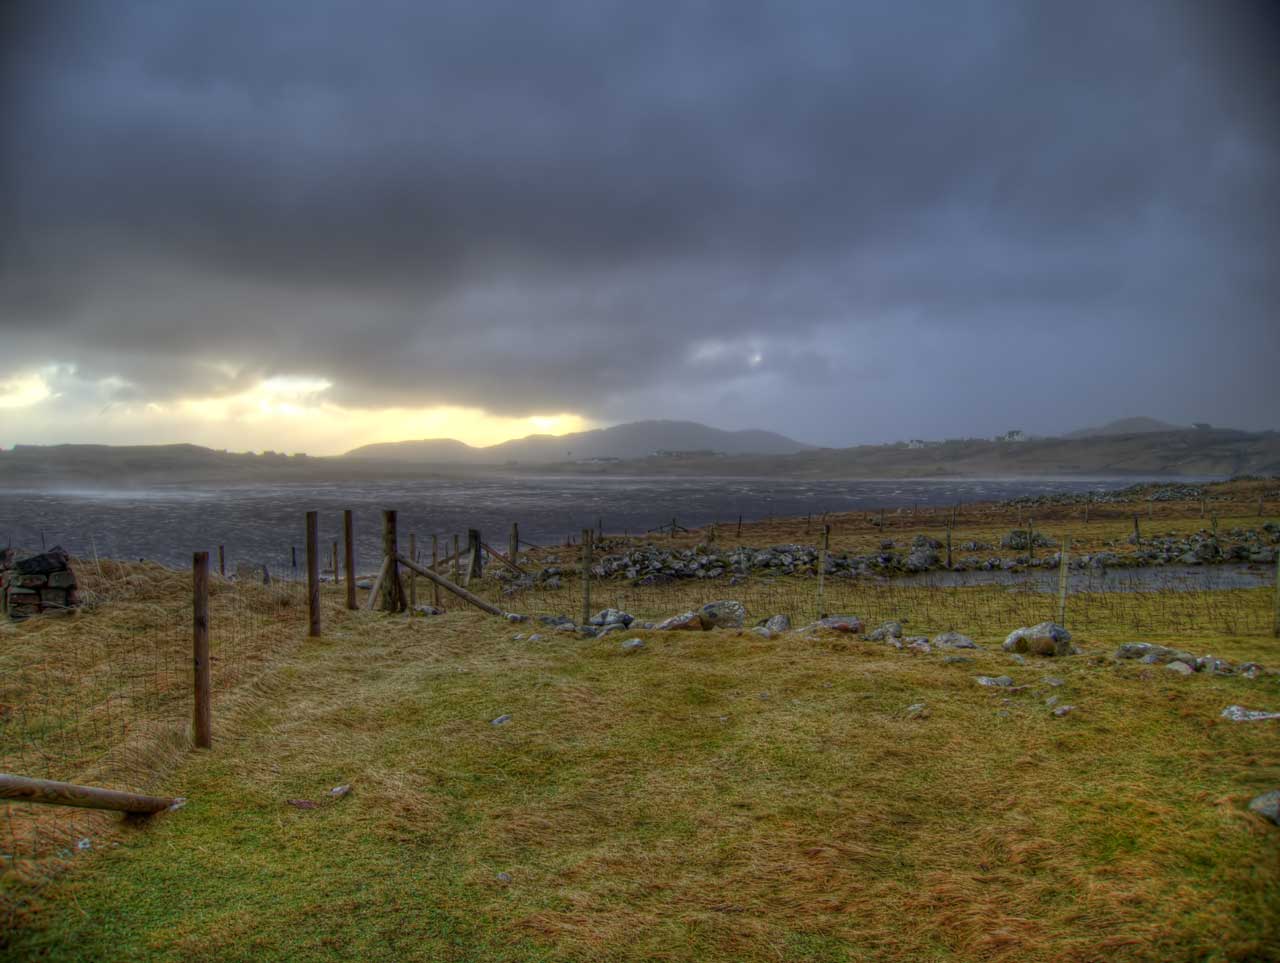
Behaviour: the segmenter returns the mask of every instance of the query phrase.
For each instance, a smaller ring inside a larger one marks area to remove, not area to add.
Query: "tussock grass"
[[[1275,709],[1280,699],[1275,677],[1177,679],[1161,668],[1108,661],[1106,633],[1081,639],[1086,655],[1019,665],[988,647],[966,665],[835,636],[636,632],[646,647],[624,655],[617,635],[592,641],[548,633],[543,642],[514,641],[530,628],[454,610],[436,619],[336,613],[324,639],[283,645],[217,714],[215,750],[191,755],[157,781],[157,789],[190,797],[188,808],[123,835],[44,891],[44,907],[11,936],[10,958],[562,960],[1265,960],[1280,957],[1280,832],[1244,809],[1250,796],[1280,784],[1280,741],[1274,724],[1227,724],[1217,714],[1231,702]],[[1261,635],[1190,634],[1178,643],[1274,663],[1275,642]],[[352,796],[305,812],[286,805],[349,781]],[[976,686],[973,676],[1007,674],[1026,689],[1011,693]],[[86,629],[116,621],[111,607],[81,617]],[[1078,710],[1054,719],[1044,702],[1052,694]],[[905,707],[924,702],[930,715],[914,719]],[[941,616],[912,630],[943,628]]]

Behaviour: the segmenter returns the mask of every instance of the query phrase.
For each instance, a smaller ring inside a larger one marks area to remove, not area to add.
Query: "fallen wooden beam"
[[[0,799],[131,813],[153,814],[174,808],[186,801],[178,797],[160,797],[0,773]]]
[[[481,543],[485,551],[489,553],[491,557],[497,560],[521,576],[527,573],[511,560],[501,553],[496,551],[485,543]]]
[[[399,560],[400,564],[424,576],[448,591],[486,612],[501,617],[505,617],[506,613],[453,582],[401,556]]]

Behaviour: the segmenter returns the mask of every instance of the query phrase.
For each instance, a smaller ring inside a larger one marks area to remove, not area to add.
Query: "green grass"
[[[1280,957],[1280,831],[1244,809],[1252,795],[1280,785],[1280,744],[1275,723],[1231,724],[1217,718],[1227,704],[1280,708],[1278,677],[1177,679],[1163,669],[1106,660],[1123,629],[1082,638],[1085,656],[1014,664],[991,644],[966,666],[840,637],[637,632],[647,647],[624,655],[617,636],[589,642],[550,633],[540,644],[512,640],[529,629],[458,611],[434,620],[333,613],[323,640],[284,647],[264,672],[217,708],[215,749],[188,755],[158,788],[190,797],[186,808],[142,827],[102,826],[93,851],[46,889],[5,950],[12,960],[848,960],[852,961],[1263,960]],[[1277,643],[1265,637],[1201,635],[1163,641],[1274,664]],[[353,785],[351,796],[310,811],[289,807],[288,798],[317,799],[340,782]],[[976,674],[1008,674],[1030,687],[1012,695],[975,686]],[[1054,719],[1043,702],[1051,694],[1079,708]],[[906,705],[926,702],[928,718],[909,718]]]

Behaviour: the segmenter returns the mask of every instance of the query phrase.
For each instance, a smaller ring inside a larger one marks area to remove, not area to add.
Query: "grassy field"
[[[40,892],[1,952],[10,960],[782,960],[917,961],[1272,960],[1280,958],[1280,831],[1244,808],[1256,793],[1280,787],[1280,739],[1276,722],[1236,724],[1218,718],[1227,704],[1280,710],[1279,677],[1191,677],[1108,658],[1129,627],[1104,625],[1078,638],[1085,655],[1017,664],[997,649],[1007,625],[963,625],[985,648],[963,664],[841,637],[785,635],[769,640],[735,630],[515,641],[530,629],[459,610],[428,620],[330,609],[322,641],[271,628],[273,643],[254,674],[217,703],[215,749],[187,754],[150,787],[190,798],[186,808],[136,827],[106,817],[93,825],[93,850]],[[75,638],[127,638],[120,625],[153,604],[145,595],[67,620],[27,625],[0,638],[0,647],[38,637],[52,651]],[[1150,639],[1274,666],[1280,644],[1259,632],[1227,636],[1206,627]],[[956,620],[937,610],[919,614],[910,631],[929,635]],[[1011,675],[1023,689],[1004,693],[974,684],[976,675]],[[1266,610],[1270,594],[1254,590],[1238,604]],[[1045,703],[1053,696],[1076,710],[1058,719]],[[331,786],[351,784],[349,797],[323,802]],[[644,638],[640,651],[622,652],[620,639]],[[320,800],[317,809],[297,809],[289,799]]]

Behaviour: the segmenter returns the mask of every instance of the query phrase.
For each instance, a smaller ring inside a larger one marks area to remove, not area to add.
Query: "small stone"
[[[747,612],[745,607],[741,602],[734,600],[718,600],[705,605],[700,609],[700,614],[703,625],[707,628],[717,627],[722,628],[738,628],[743,627]]]
[[[632,638],[622,642],[620,647],[622,651],[627,652],[635,651],[645,646],[644,640],[637,638]]]
[[[951,648],[974,649],[978,648],[977,644],[970,638],[958,632],[950,631],[938,635],[934,640],[934,644]]]
[[[908,649],[926,654],[932,652],[932,648],[927,637],[916,637],[907,640],[906,645]]]
[[[1274,823],[1280,826],[1280,790],[1271,790],[1256,797],[1251,801],[1248,808]]]
[[[1052,687],[1060,687],[1066,684],[1063,679],[1055,677],[1046,677],[1044,681],[1046,684]]]
[[[907,706],[905,710],[906,715],[910,718],[929,718],[930,712],[925,703],[918,703]]]
[[[992,687],[1009,687],[1014,685],[1014,681],[1011,677],[1005,676],[994,677],[980,676],[975,678],[978,685]]]
[[[1045,705],[1050,708],[1054,707],[1059,702],[1059,698],[1056,696],[1051,696],[1045,700]]]
[[[1061,705],[1053,708],[1052,713],[1053,717],[1063,717],[1074,711],[1075,706],[1071,705]]]
[[[504,726],[512,720],[512,716],[509,714],[503,714],[491,720],[491,725],[496,726]]]
[[[1009,657],[1012,662],[1019,665],[1025,665],[1026,661],[1024,657],[1020,654],[1015,653]]]
[[[1173,661],[1166,664],[1165,669],[1179,675],[1185,677],[1193,675],[1195,671],[1191,666],[1181,661]]]
[[[975,661],[972,657],[955,655],[945,656],[943,660],[944,664],[970,664]]]
[[[503,884],[511,884],[513,877],[508,873],[504,871],[496,874],[496,880]]]
[[[1065,627],[1052,622],[1043,622],[1033,626],[1016,629],[1009,634],[1002,646],[1005,651],[1051,657],[1071,654],[1071,635]]]
[[[882,623],[868,635],[868,640],[878,642],[885,641],[890,638],[901,638],[903,635],[903,628],[900,622],[894,621],[887,621]]]
[[[77,843],[77,849],[81,851],[86,851],[92,849],[92,841],[88,838],[80,838]]]
[[[516,623],[521,623],[528,620],[528,616],[526,615],[515,613],[506,613],[505,617],[509,622]],[[428,614],[437,614],[433,612]]]

